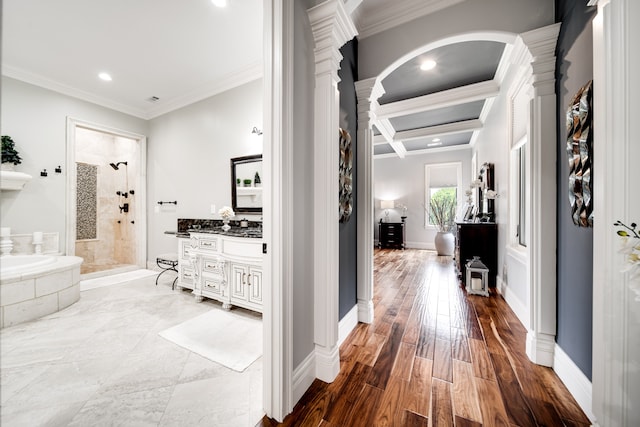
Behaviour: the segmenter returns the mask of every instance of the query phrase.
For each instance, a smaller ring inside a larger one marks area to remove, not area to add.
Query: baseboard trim
[[[315,379],[315,353],[311,352],[302,362],[299,366],[294,369],[292,381],[292,402],[298,402],[306,391],[311,385]]]
[[[433,243],[429,244],[430,243],[420,242],[412,242],[408,241],[404,243],[406,248],[418,249],[431,250],[435,250],[435,247]]]
[[[591,382],[564,351],[556,343],[554,354],[554,370],[559,377],[580,406],[591,422],[595,422],[596,419],[592,411],[592,384]]]
[[[353,329],[357,326],[358,322],[358,306],[357,304],[339,321],[338,332],[338,347],[344,342]]]
[[[529,319],[528,310],[525,304],[516,296],[514,292],[511,292],[509,288],[503,280],[501,276],[496,276],[496,287],[499,292],[516,315],[525,328],[529,329]]]

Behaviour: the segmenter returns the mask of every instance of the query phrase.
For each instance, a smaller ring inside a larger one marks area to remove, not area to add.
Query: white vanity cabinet
[[[262,241],[256,238],[236,237],[218,234],[191,232],[189,238],[179,238],[179,287],[191,289],[197,300],[208,298],[217,300],[222,302],[224,308],[229,309],[234,305],[257,311],[262,313]]]

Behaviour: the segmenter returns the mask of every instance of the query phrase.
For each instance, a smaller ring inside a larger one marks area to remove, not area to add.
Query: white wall
[[[164,231],[177,230],[177,218],[220,218],[216,211],[225,206],[231,206],[231,179],[230,158],[263,153],[263,138],[250,133],[253,127],[262,128],[262,105],[263,99],[262,80],[257,80],[150,120],[147,147],[148,219],[147,260],[154,260],[158,254],[177,251],[177,242],[174,236],[166,235]],[[156,209],[158,201],[178,201],[177,205],[163,205],[160,209]],[[242,214],[249,219],[260,219],[260,215],[255,216]],[[211,204],[216,206],[215,214],[211,214]]]
[[[478,136],[475,148],[479,165],[488,162],[494,164],[495,188],[499,196],[495,201],[496,221],[498,225],[498,263],[497,268],[498,282],[506,286],[503,291],[508,302],[525,326],[529,328],[529,317],[528,312],[529,296],[526,256],[508,248],[511,241],[509,221],[510,154],[511,156],[509,119],[510,111],[509,89],[514,80],[515,68],[508,72],[502,85],[502,89],[499,95],[495,100],[491,111],[486,120],[483,127]]]
[[[20,81],[2,76],[1,114],[1,133],[12,137],[23,160],[16,170],[30,174],[34,178],[20,191],[3,191],[0,214],[2,225],[11,227],[13,233],[30,233],[34,231],[58,232],[60,236],[60,250],[65,253],[66,231],[65,211],[66,207],[66,174],[54,174],[54,168],[59,165],[66,171],[66,118],[71,117],[85,121],[144,135],[148,134],[148,125],[147,121],[67,96]],[[40,177],[40,172],[47,168],[48,174],[47,178]]]
[[[293,256],[293,371],[314,351],[314,334],[313,243],[313,216],[309,210],[313,205],[313,139],[314,118],[313,114],[315,75],[314,42],[306,10],[315,4],[312,0],[294,2],[294,85],[293,89],[294,117],[293,123],[294,141],[293,157],[294,165],[293,189],[294,195]]]
[[[406,225],[406,243],[408,247],[428,249],[434,249],[434,240],[437,230],[431,227],[424,228],[425,216],[424,208],[425,182],[425,165],[430,164],[457,162],[462,162],[462,179],[461,188],[462,194],[469,185],[471,178],[471,149],[465,149],[430,154],[405,156],[404,160],[396,157],[374,159],[374,202],[375,240],[378,240],[378,229],[377,224],[384,215],[384,211],[380,207],[380,200],[395,200],[396,205],[403,204],[408,206]],[[390,221],[400,221],[402,210],[397,208],[390,211]]]

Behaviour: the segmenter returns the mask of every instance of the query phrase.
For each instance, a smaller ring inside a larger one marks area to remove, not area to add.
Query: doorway
[[[146,267],[145,186],[145,166],[144,157],[146,138],[143,136],[69,119],[67,147],[68,158],[67,207],[67,253],[84,258],[80,273],[86,278],[102,276]]]

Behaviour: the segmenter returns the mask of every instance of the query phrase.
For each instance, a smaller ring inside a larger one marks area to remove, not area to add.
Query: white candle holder
[[[3,236],[0,241],[0,250],[1,256],[9,256],[13,248],[13,244],[12,241],[9,236]]]
[[[474,256],[473,259],[466,264],[466,287],[467,293],[480,295],[489,296],[488,281],[488,277],[489,269],[482,262],[478,256]]]
[[[41,254],[42,252],[43,238],[43,233],[41,232],[34,232],[33,234],[32,243],[34,246],[34,253],[37,254]]]

